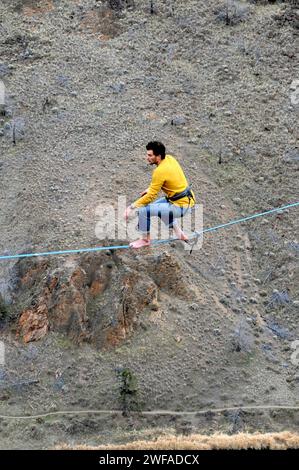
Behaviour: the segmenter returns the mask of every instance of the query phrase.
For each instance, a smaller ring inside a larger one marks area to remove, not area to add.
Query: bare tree
[[[150,13],[153,14],[155,13],[154,4],[154,0],[150,0]]]

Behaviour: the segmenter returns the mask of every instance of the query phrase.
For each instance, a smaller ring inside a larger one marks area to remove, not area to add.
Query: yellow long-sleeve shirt
[[[138,208],[152,203],[156,198],[161,189],[168,197],[170,197],[185,190],[188,186],[188,182],[180,165],[174,157],[170,155],[166,155],[165,157],[153,172],[152,176],[152,180],[146,194],[134,202],[133,205]],[[188,196],[172,202],[175,205],[183,207],[188,206],[189,202]],[[190,202],[190,207],[192,207],[195,203],[192,198]],[[192,192],[194,197],[193,190]]]

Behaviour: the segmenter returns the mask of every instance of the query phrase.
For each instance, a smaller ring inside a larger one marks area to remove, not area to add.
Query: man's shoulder
[[[172,155],[171,154],[167,154],[165,157],[165,163],[169,164],[167,165],[172,165],[176,163],[177,163],[177,159]]]
[[[171,155],[167,154],[166,156],[165,154],[165,159],[161,161],[165,162],[164,163],[159,165],[154,169],[153,174],[153,175],[157,176],[160,174],[162,175],[172,163],[178,161]]]
[[[170,155],[165,155],[165,159],[161,160],[161,164],[156,167],[154,171],[154,172],[163,171],[164,167],[165,169],[165,164],[169,163],[174,159],[172,158],[175,158]]]
[[[165,158],[169,160],[176,160],[176,159],[173,155],[169,154],[166,154]]]

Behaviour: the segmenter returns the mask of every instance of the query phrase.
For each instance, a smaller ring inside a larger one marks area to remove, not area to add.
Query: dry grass
[[[109,445],[93,447],[86,445],[79,445],[75,446],[61,445],[56,449],[64,450],[68,449],[79,450],[201,450],[224,449],[263,449],[284,450],[290,448],[295,449],[299,449],[299,434],[294,433],[287,431],[276,433],[268,433],[264,434],[260,433],[251,434],[247,433],[242,433],[234,435],[219,434],[207,435],[195,434],[188,436],[164,436],[151,441],[140,440],[120,445]]]

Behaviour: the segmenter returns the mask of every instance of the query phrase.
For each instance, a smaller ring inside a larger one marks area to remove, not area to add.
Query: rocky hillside
[[[109,204],[116,209],[119,197],[132,201],[147,187],[151,173],[145,162],[145,144],[152,139],[161,140],[182,165],[204,211],[204,227],[209,227],[299,200],[298,187],[298,9],[296,2],[228,1],[67,0],[0,0],[0,79],[5,88],[5,99],[0,102],[0,197],[1,255],[123,244],[128,242],[120,236],[99,238],[96,227],[100,219],[99,207]],[[190,254],[179,241],[138,251],[124,250],[0,261],[0,339],[5,347],[5,358],[0,363],[1,448],[47,448],[62,444],[123,444],[135,438],[151,439],[162,434],[186,434],[298,431],[299,420],[299,380],[295,340],[299,340],[298,243],[298,208],[294,208],[205,234],[201,249]]]

